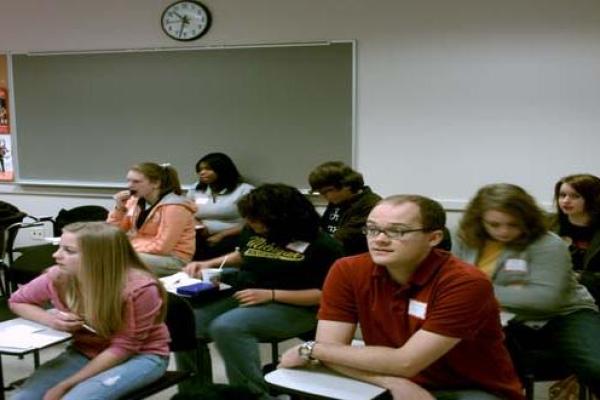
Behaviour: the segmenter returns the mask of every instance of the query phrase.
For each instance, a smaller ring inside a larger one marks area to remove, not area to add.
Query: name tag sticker
[[[296,252],[302,254],[305,252],[309,245],[309,243],[304,241],[294,241],[287,244],[286,247],[288,249]]]
[[[427,305],[428,304],[414,299],[410,299],[409,304],[408,311],[409,315],[413,316],[420,319],[425,319],[426,315]]]
[[[208,197],[198,197],[195,199],[195,203],[200,205],[207,204],[209,200]]]
[[[505,261],[504,268],[505,270],[511,272],[527,273],[528,271],[528,265],[526,260],[520,259],[508,259]]]

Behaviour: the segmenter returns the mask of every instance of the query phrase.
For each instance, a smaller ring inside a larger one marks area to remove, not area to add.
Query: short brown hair
[[[377,205],[387,203],[394,205],[399,205],[410,202],[418,206],[420,213],[421,222],[423,230],[429,232],[436,230],[444,230],[446,222],[446,216],[445,211],[439,202],[421,195],[407,194],[395,195],[387,197],[380,201]]]
[[[364,187],[364,180],[362,175],[341,161],[329,161],[317,166],[310,174],[308,179],[312,191],[318,191],[318,190],[328,186],[332,186],[338,189],[345,187],[349,187],[352,192],[357,192]]]
[[[547,231],[544,213],[539,207],[533,197],[522,188],[513,184],[499,183],[487,185],[479,189],[475,196],[471,199],[459,224],[458,236],[468,247],[479,249],[484,245],[489,236],[483,224],[483,216],[486,211],[494,210],[511,215],[519,222],[523,235],[509,245],[522,249],[537,239]]]

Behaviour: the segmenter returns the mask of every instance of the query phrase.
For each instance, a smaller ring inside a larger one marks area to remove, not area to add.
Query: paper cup
[[[209,268],[211,269],[203,269],[202,272],[202,280],[205,282],[210,282],[216,285],[220,283],[220,276],[222,271],[219,269],[213,268]]]

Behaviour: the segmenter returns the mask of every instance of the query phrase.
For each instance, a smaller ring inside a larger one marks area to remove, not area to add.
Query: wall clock
[[[164,32],[173,39],[180,41],[190,41],[198,39],[208,31],[211,23],[211,16],[209,10],[200,2],[193,0],[180,0],[166,7],[161,17],[161,25]]]

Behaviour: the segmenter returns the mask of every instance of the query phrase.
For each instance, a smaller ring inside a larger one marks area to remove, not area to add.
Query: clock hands
[[[177,17],[177,19],[171,20],[165,19],[164,23],[167,25],[169,25],[179,23],[181,22],[182,24],[185,20],[185,17],[175,11],[171,11],[169,14],[169,16],[173,16]],[[180,37],[181,33],[181,31],[179,35]]]
[[[189,20],[187,16],[184,16],[181,21],[181,26],[178,35],[179,38],[181,38],[183,31],[185,27],[185,25],[189,23]]]

